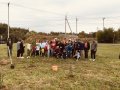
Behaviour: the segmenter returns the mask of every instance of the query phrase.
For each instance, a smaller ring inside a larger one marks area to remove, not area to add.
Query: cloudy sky
[[[20,27],[32,30],[39,32],[47,32],[49,33],[50,31],[59,32],[64,32],[65,30],[65,16],[66,14],[70,25],[73,32],[76,32],[76,16],[78,19],[78,32],[82,31],[89,32],[97,31],[97,29],[102,29],[103,27],[103,23],[102,18],[105,17],[105,28],[112,27],[116,29],[120,28],[120,0],[0,0],[0,22],[3,23],[7,23],[8,11],[7,3],[10,2],[10,26],[13,27]],[[67,26],[67,32],[70,32],[68,25]]]

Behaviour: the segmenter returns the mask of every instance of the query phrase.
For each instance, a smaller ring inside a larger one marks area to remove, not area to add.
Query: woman
[[[91,58],[94,62],[95,61],[97,48],[97,43],[93,40],[92,44],[91,45]]]
[[[88,59],[88,53],[90,48],[90,44],[87,40],[87,38],[84,43],[84,54],[85,52],[84,56],[85,54],[85,59]]]

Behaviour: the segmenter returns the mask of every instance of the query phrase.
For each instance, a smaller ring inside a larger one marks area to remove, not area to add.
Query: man
[[[97,48],[97,43],[93,40],[92,44],[91,45],[91,58],[94,62],[95,61]]]
[[[8,51],[7,49],[8,53],[8,58],[11,54],[12,57],[12,53],[13,43],[12,41],[9,37],[7,40],[7,45]]]

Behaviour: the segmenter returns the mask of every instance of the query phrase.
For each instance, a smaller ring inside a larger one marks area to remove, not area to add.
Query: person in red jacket
[[[50,43],[51,51],[50,49],[51,53],[51,55],[52,57],[56,48],[56,41],[54,40],[53,39]]]

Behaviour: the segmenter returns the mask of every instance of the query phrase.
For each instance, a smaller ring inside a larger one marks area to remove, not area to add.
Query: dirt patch
[[[3,60],[0,60],[0,65],[6,65],[10,63],[10,61],[5,59],[1,59]]]
[[[2,85],[1,87],[0,85],[0,90],[8,90],[8,87],[4,85]]]

